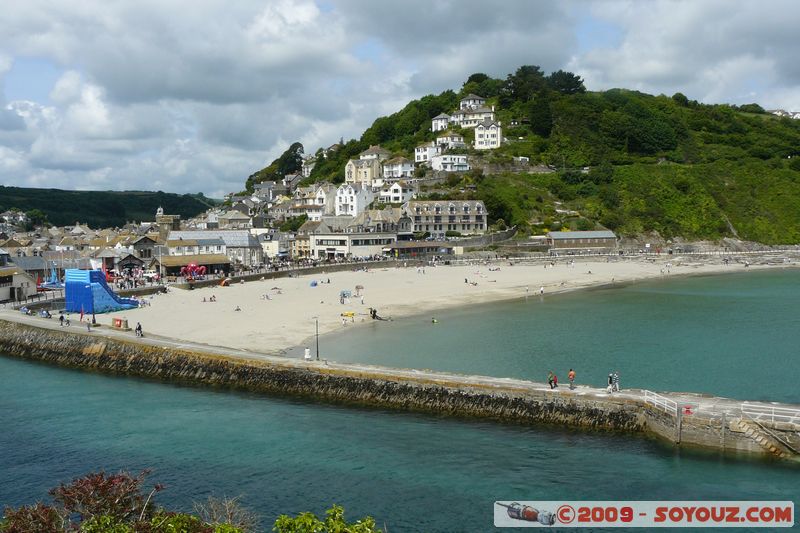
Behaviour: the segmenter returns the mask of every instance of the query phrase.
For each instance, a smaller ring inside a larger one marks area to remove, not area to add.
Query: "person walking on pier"
[[[613,390],[617,392],[619,392],[620,388],[619,387],[619,375],[618,371],[614,371],[612,376],[612,380]]]
[[[570,390],[574,390],[574,389],[575,371],[571,368],[569,371],[568,375],[568,379],[570,384]]]

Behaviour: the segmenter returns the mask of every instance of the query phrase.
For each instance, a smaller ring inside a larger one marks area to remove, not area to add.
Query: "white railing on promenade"
[[[746,402],[741,404],[741,412],[748,417],[757,421],[784,422],[800,425],[800,409],[773,406],[764,404],[753,404]]]
[[[678,407],[676,402],[666,397],[651,391],[645,389],[645,402],[673,416],[677,416],[678,412]]]

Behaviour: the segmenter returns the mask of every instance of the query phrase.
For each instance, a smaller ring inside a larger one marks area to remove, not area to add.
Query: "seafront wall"
[[[557,391],[536,387],[488,385],[486,379],[444,374],[410,376],[388,368],[339,365],[331,366],[317,362],[307,363],[293,359],[249,359],[110,337],[73,329],[48,329],[0,319],[0,354],[96,372],[253,391],[277,395],[299,396],[336,403],[424,412],[449,416],[485,418],[520,424],[547,424],[596,430],[651,435],[672,443],[769,455],[770,450],[747,433],[747,427],[736,427],[742,431],[731,431],[717,421],[693,417],[673,418],[635,397],[589,393],[577,394],[567,390]]]

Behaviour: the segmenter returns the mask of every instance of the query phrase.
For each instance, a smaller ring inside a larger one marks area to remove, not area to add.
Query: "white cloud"
[[[795,94],[800,88],[800,67],[795,54],[797,29],[800,25],[800,11],[793,0],[770,0],[765,2],[732,4],[723,0],[686,1],[655,0],[648,2],[620,2],[608,1],[592,4],[593,16],[618,26],[623,36],[617,47],[594,49],[581,56],[572,57],[569,67],[584,76],[589,86],[595,89],[618,87],[635,88],[646,92],[672,94],[679,91],[694,99],[710,103],[728,102],[733,103],[760,102],[769,107],[787,105],[797,101],[797,95],[777,101],[775,95]]]
[[[55,65],[63,72],[50,91],[49,102],[26,100],[5,102],[0,91],[0,179],[3,183],[70,188],[155,189],[218,195],[241,189],[247,176],[267,164],[297,139],[310,151],[360,134],[376,117],[397,111],[410,99],[459,87],[469,74],[480,71],[500,78],[524,64],[538,64],[548,71],[566,67],[584,75],[591,90],[619,86],[666,94],[678,91],[703,101],[759,102],[766,106],[800,109],[800,63],[794,58],[800,13],[791,0],[731,4],[723,0],[671,1],[536,2],[511,0],[501,3],[410,0],[406,2],[333,0],[322,6],[310,0],[202,0],[84,1],[32,0],[5,3],[0,21],[0,86],[17,58],[39,58]],[[604,40],[605,47],[578,45],[577,27],[589,17],[619,29],[619,39]]]

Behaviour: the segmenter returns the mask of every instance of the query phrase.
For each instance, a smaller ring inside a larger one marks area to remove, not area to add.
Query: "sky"
[[[157,190],[219,197],[242,189],[247,176],[270,163],[296,140],[302,142],[308,154],[343,139],[356,138],[378,117],[396,112],[412,99],[460,87],[470,74],[480,72],[503,78],[522,65],[539,65],[547,72],[565,68],[582,76],[589,91],[621,87],[657,94],[681,93],[704,103],[756,104],[800,112],[800,61],[797,57],[800,8],[795,0],[733,2],[729,0],[569,1],[379,0],[115,0],[28,0],[4,3],[0,24],[0,184],[83,190]]]

